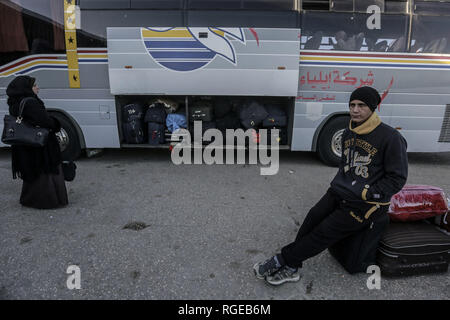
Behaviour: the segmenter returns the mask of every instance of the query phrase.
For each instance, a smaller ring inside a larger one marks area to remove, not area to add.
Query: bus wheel
[[[319,136],[317,150],[319,158],[327,165],[335,167],[339,166],[340,161],[342,153],[342,135],[346,127],[348,127],[350,118],[347,116],[342,116],[333,119],[327,123],[321,132]]]
[[[61,128],[60,132],[56,133],[56,136],[60,145],[61,152],[63,160],[75,160],[80,156],[81,150],[79,138],[75,129],[71,122],[64,116],[58,113],[52,113],[51,115],[57,119],[61,123]]]

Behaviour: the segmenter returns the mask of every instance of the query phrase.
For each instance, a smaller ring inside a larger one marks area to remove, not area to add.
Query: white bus
[[[41,90],[40,95],[49,110],[62,123],[61,142],[64,158],[77,158],[84,149],[143,147],[155,147],[144,143],[138,145],[125,143],[122,131],[122,110],[125,105],[136,102],[146,105],[158,98],[174,100],[188,113],[189,106],[198,99],[207,99],[219,109],[227,102],[237,106],[245,100],[280,104],[288,116],[287,138],[280,147],[294,151],[315,151],[326,164],[337,165],[341,152],[341,135],[349,120],[348,97],[355,88],[365,85],[374,86],[384,98],[377,111],[384,122],[398,129],[408,141],[408,152],[450,152],[450,1],[329,0],[164,0],[0,0],[0,118],[8,112],[6,86],[17,75],[29,75],[37,78]],[[170,147],[168,142],[157,147]]]

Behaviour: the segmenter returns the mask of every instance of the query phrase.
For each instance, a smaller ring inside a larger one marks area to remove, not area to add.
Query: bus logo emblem
[[[233,41],[246,44],[245,36],[242,28],[224,28],[202,27],[188,27],[184,28],[141,28],[141,34],[142,40],[147,51],[156,63],[168,69],[181,72],[197,70],[207,65],[218,56],[235,65],[237,64],[237,59]]]

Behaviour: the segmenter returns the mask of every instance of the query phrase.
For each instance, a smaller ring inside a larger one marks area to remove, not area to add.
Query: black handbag
[[[23,121],[22,115],[26,102],[33,98],[24,98],[20,104],[19,113],[18,118],[10,115],[5,115],[4,120],[4,127],[1,140],[4,144],[13,145],[17,145],[37,147],[42,147],[46,145],[48,139],[49,129],[32,126]]]
[[[74,180],[76,175],[76,168],[77,168],[76,164],[72,161],[63,161],[62,164],[62,169],[65,181],[69,181],[69,182]]]

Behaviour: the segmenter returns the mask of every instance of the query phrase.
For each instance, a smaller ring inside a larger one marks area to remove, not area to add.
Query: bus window
[[[384,12],[389,13],[408,13],[408,1],[406,0],[401,1],[403,0],[388,1],[386,0],[385,3],[385,8]]]
[[[450,3],[448,2],[432,1],[418,1],[416,0],[414,3],[414,13],[417,14],[427,14],[442,15],[444,14],[449,15],[450,13]]]
[[[330,6],[332,10],[338,12],[338,11],[349,12],[353,12],[354,10],[354,4],[353,0],[341,0],[337,1],[331,1],[331,5]]]
[[[296,11],[272,11],[268,10],[262,11],[240,10],[224,10],[220,11],[200,10],[192,10],[188,12],[188,26],[192,27],[213,26],[241,27],[243,26],[247,27],[288,28],[297,28],[298,14]]]
[[[327,12],[303,12],[302,17],[302,26],[301,49],[308,50],[339,50],[348,51],[401,52],[406,50],[406,44],[408,25],[408,15],[403,15],[381,14],[380,29],[368,29],[367,21],[371,14],[355,13]]]
[[[183,0],[131,0],[131,7],[132,9],[136,8],[137,9],[141,8],[146,9],[183,9]]]
[[[354,3],[354,7],[356,12],[366,12],[368,7],[374,5],[375,5],[380,8],[381,12],[384,12],[385,10],[385,1],[383,0],[355,0]]]
[[[205,10],[218,9],[241,9],[242,1],[240,0],[187,0],[187,8],[190,9],[201,9]]]
[[[129,9],[130,7],[130,0],[80,0],[79,2],[81,10],[82,9]]]
[[[416,15],[413,16],[411,41],[410,52],[417,53],[423,52],[424,53],[450,53],[450,16],[424,16]]]
[[[0,0],[0,66],[25,56],[34,54],[57,53],[64,53],[65,47],[63,19],[63,2],[58,0]]]
[[[294,10],[295,8],[295,0],[243,0],[243,9],[265,10]]]
[[[187,0],[187,9],[202,9],[206,10],[223,9],[240,9],[263,10],[295,10],[295,0]]]

